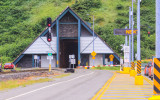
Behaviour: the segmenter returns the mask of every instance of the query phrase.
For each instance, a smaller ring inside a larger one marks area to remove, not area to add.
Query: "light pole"
[[[92,32],[93,36],[93,53],[94,51],[94,14],[93,17],[93,34]],[[94,59],[92,57],[93,61],[93,67],[94,65]],[[89,15],[91,14],[86,14]]]
[[[94,14],[93,16],[93,52],[94,50]],[[94,65],[94,58],[93,60],[93,67]]]
[[[160,41],[160,0],[156,0],[156,58],[160,58],[160,45],[159,47]]]
[[[140,57],[141,54],[140,49],[141,51],[140,44],[140,0],[138,0],[137,5],[137,31],[138,29],[137,38],[137,75],[141,75],[141,55]]]
[[[132,64],[131,64],[132,66],[132,70],[134,70],[134,41],[133,28],[134,24],[133,13],[133,0],[132,1]]]
[[[131,67],[131,35],[129,35],[129,45],[130,49],[129,54],[129,67]],[[131,29],[131,7],[129,7],[129,29]]]

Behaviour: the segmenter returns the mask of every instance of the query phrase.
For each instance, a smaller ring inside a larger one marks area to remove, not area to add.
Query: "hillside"
[[[125,26],[128,26],[128,16],[129,6],[131,6],[131,0],[44,0],[16,0],[12,1],[8,0],[1,0],[0,3],[0,46],[0,54],[2,57],[3,64],[5,62],[12,61],[19,53],[23,51],[25,47],[29,45],[34,39],[36,37],[46,28],[46,18],[51,16],[54,20],[68,5],[77,12],[80,17],[86,21],[92,23],[92,15],[96,16],[95,17],[95,31],[114,49],[117,53],[121,54],[121,50],[120,44],[124,44],[124,36],[113,36],[113,28],[125,28]],[[148,58],[154,55],[155,45],[155,0],[144,0],[141,4],[141,36],[142,42],[141,40],[142,48],[142,58]],[[134,5],[134,17],[135,23],[136,21],[136,2]],[[149,38],[147,32],[150,31],[151,35]],[[136,51],[136,43],[135,44],[135,53]],[[136,22],[134,27],[136,28]],[[134,41],[136,42],[136,36]]]

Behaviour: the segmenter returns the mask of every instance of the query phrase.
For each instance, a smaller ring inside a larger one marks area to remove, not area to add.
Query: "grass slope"
[[[53,20],[54,19],[68,6],[72,6],[75,2],[75,0],[20,0],[16,0],[12,1],[8,0],[4,0],[0,1],[0,13],[2,13],[0,16],[0,56],[2,56],[2,62],[4,63],[9,61],[13,61],[18,55],[21,52],[46,28],[46,18],[50,16]],[[131,0],[101,0],[102,4],[103,5],[99,8],[93,8],[88,12],[90,15],[89,17],[91,18],[90,23],[92,23],[92,18],[91,14],[95,16],[95,31],[113,48],[116,52],[121,53],[120,48],[121,50],[120,44],[124,43],[124,37],[122,36],[114,36],[113,33],[113,29],[116,28],[125,28],[125,26],[128,26],[128,16],[129,6],[131,6]],[[142,25],[149,25],[153,28],[151,29],[150,30],[152,35],[149,38],[147,35],[148,27],[146,26],[142,28],[142,50],[143,50],[142,55],[143,58],[148,57],[152,55],[154,55],[155,45],[154,46],[155,40],[155,34],[154,36],[155,30],[155,1],[145,0],[143,0],[141,6],[141,19]],[[134,8],[135,29],[136,27],[136,5],[134,2]],[[135,53],[136,51],[136,44],[135,45]],[[84,1],[82,0],[77,0],[80,1]],[[136,38],[135,37],[135,41],[136,43]]]

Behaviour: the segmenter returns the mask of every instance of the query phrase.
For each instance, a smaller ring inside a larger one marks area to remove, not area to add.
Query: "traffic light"
[[[148,37],[150,37],[150,31],[148,31]]]
[[[50,27],[51,27],[52,20],[49,16],[49,18],[47,18],[47,26]]]
[[[52,38],[51,39],[51,35],[50,31],[47,35],[47,41],[50,42],[51,42]]]

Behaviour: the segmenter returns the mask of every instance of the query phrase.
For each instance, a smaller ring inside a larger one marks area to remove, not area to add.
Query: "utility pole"
[[[94,50],[94,14],[93,16],[93,52]],[[93,67],[94,65],[94,58],[93,60]]]
[[[135,66],[134,65],[134,36],[133,31],[134,21],[133,16],[133,12],[134,8],[133,10],[133,4],[134,0],[132,0],[132,61],[131,66],[132,64],[132,69],[133,71]]]
[[[156,58],[160,58],[160,0],[156,0]]]
[[[137,27],[138,31],[137,36],[137,75],[141,75],[141,55],[140,57],[141,53],[140,40],[140,0],[138,0],[137,5]]]
[[[130,47],[129,56],[129,67],[131,67],[131,35],[129,35],[129,49]],[[131,29],[131,7],[129,7],[129,29]]]

